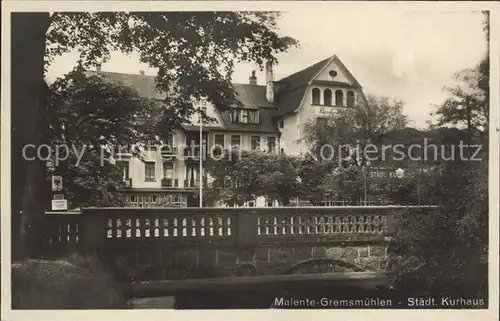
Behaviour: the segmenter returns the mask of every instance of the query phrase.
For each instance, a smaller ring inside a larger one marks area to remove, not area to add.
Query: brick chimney
[[[256,70],[252,71],[252,75],[249,78],[249,84],[253,85],[257,85],[257,77],[255,75],[256,72],[254,71]]]
[[[139,70],[140,75],[145,75],[145,74],[144,70]]]
[[[272,64],[269,60],[266,63],[266,99],[270,102],[274,102],[274,92],[273,77]]]

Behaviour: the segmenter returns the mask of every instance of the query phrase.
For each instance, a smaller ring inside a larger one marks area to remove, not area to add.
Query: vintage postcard
[[[498,315],[498,134],[500,7],[497,3],[289,2],[219,2],[5,1],[2,10],[2,320],[137,317],[255,319],[257,308],[264,318],[365,318],[368,311],[373,318],[475,318],[487,321]],[[100,310],[89,314],[80,314],[81,310]]]

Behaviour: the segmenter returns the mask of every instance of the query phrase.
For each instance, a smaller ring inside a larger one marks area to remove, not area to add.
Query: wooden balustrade
[[[291,207],[273,208],[87,208],[82,210],[80,214],[62,214],[46,215],[47,233],[43,243],[54,250],[77,245],[85,249],[92,249],[118,245],[147,244],[194,247],[211,245],[224,246],[323,244],[330,244],[350,242],[357,243],[373,243],[384,242],[389,234],[390,219],[395,212],[406,207],[403,206],[359,206],[355,207],[344,206],[340,207],[315,207],[297,208]],[[421,208],[414,207],[417,211]]]

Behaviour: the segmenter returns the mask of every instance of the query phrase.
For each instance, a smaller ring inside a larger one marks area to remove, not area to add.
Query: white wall
[[[297,115],[291,115],[284,118],[280,120],[284,122],[283,128],[279,128],[281,135],[281,145],[280,147],[284,149],[284,154],[294,155],[298,155],[300,152],[300,146],[298,142],[299,136],[298,128],[299,124]]]
[[[322,70],[316,78],[316,80],[329,81],[334,81],[346,83],[354,86],[354,82],[352,78],[343,70],[345,68],[341,68],[340,64],[335,59],[323,70]],[[333,79],[329,74],[331,70],[337,71],[337,74]]]

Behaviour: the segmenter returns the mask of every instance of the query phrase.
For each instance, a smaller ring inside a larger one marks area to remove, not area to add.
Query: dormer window
[[[241,122],[244,123],[248,123],[248,111],[246,110],[241,110]]]
[[[259,122],[259,110],[257,109],[233,109],[230,113],[230,119],[232,123],[254,124],[258,124]]]
[[[259,122],[259,111],[258,109],[256,110],[249,110],[248,113],[248,123],[258,124]]]

